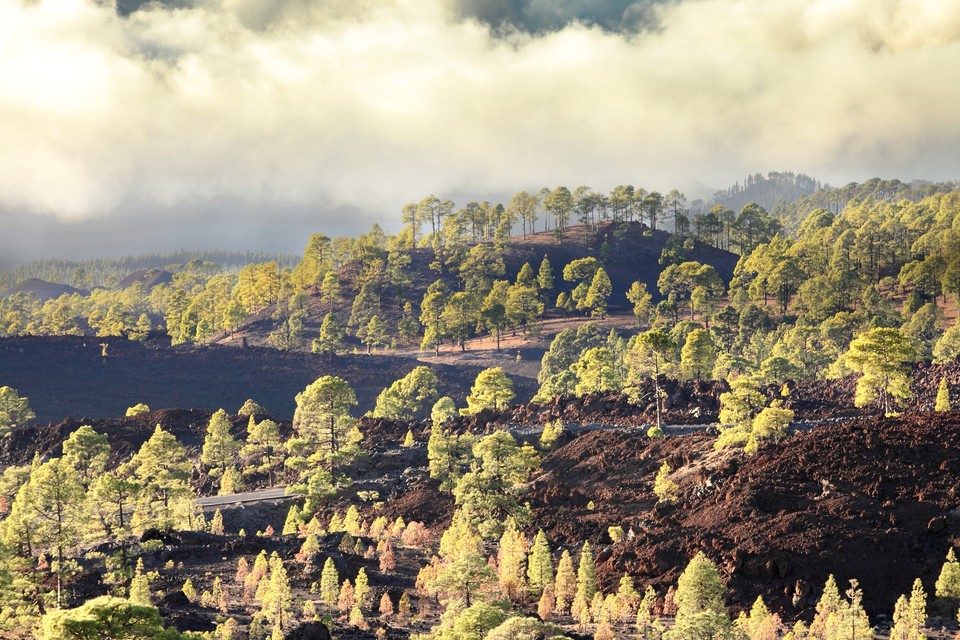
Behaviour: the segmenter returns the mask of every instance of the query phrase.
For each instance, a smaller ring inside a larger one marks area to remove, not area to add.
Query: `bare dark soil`
[[[195,408],[213,410],[224,408],[233,413],[249,398],[256,400],[276,418],[292,419],[296,394],[321,375],[338,375],[350,382],[357,394],[359,414],[373,408],[378,393],[421,363],[405,358],[386,355],[324,355],[259,348],[197,347],[169,347],[163,340],[144,344],[116,338],[69,337],[24,337],[0,339],[0,385],[11,386],[28,398],[40,422],[60,421],[68,416],[88,418],[122,416],[130,406],[143,402],[154,408]],[[435,370],[440,380],[440,391],[461,404],[481,367],[426,364]],[[519,398],[529,398],[535,391],[535,381],[519,377],[513,380]],[[107,357],[101,357],[101,344],[107,344]]]
[[[748,607],[758,594],[789,618],[809,615],[829,572],[842,581],[857,577],[864,589],[866,607],[873,613],[892,611],[893,603],[919,576],[930,594],[949,545],[960,543],[960,518],[956,511],[960,466],[955,453],[960,443],[960,412],[912,414],[896,419],[866,418],[795,434],[781,443],[765,446],[755,458],[728,451],[714,452],[712,437],[699,435],[651,441],[638,435],[598,430],[582,436],[545,458],[543,474],[534,481],[530,498],[537,522],[555,542],[572,545],[587,537],[599,545],[600,575],[611,585],[624,571],[663,590],[674,582],[688,559],[701,549],[718,562],[730,583],[734,607]],[[652,490],[655,473],[664,460],[670,464],[680,488],[677,504],[658,504]],[[632,533],[632,539],[612,545],[606,527],[618,525]]]

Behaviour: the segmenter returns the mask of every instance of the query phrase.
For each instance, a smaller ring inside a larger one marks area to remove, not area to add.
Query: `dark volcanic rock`
[[[332,637],[328,628],[322,622],[306,622],[291,631],[285,636],[285,640],[331,640]]]

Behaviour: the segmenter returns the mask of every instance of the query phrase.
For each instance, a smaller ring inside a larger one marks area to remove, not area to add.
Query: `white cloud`
[[[119,19],[112,7],[83,0],[0,0],[0,207],[75,219],[127,212],[130,202],[169,208],[227,198],[307,207],[351,204],[392,217],[406,201],[431,193],[504,193],[547,185],[584,183],[606,189],[623,182],[661,189],[699,179],[722,186],[749,171],[791,169],[839,182],[873,176],[955,178],[960,172],[960,64],[960,3],[949,0],[682,0],[657,6],[660,30],[619,34],[576,24],[545,34],[496,37],[482,23],[454,18],[446,0],[407,0],[312,2],[305,0],[207,0],[189,9],[154,8]]]

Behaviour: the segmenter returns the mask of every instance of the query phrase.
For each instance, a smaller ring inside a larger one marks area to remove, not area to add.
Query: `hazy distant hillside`
[[[0,275],[0,290],[6,289],[31,278],[67,285],[82,285],[81,289],[104,285],[110,277],[119,281],[139,270],[150,269],[162,269],[173,264],[184,264],[192,260],[208,261],[218,264],[226,271],[235,271],[247,264],[274,261],[291,268],[298,262],[300,256],[262,252],[234,252],[214,250],[183,251],[126,256],[122,258],[102,258],[82,260],[37,259]],[[77,269],[82,269],[86,282],[76,283]]]
[[[717,204],[721,204],[736,212],[749,202],[757,203],[769,212],[774,213],[778,203],[790,203],[816,192],[825,186],[819,181],[807,175],[790,172],[770,172],[765,176],[759,173],[747,177],[742,183],[738,181],[730,188],[716,192],[711,202],[706,205],[707,209]]]
[[[53,283],[34,278],[30,278],[4,290],[0,290],[0,297],[12,296],[19,293],[30,294],[34,295],[39,301],[45,301],[58,298],[63,295],[71,295],[75,293],[86,293],[68,285]]]
[[[874,178],[862,183],[850,183],[842,187],[825,187],[795,200],[771,212],[777,216],[788,232],[795,233],[809,214],[816,209],[825,209],[833,213],[839,213],[852,200],[862,201],[893,202],[903,201],[918,202],[929,196],[954,191],[960,188],[960,181],[940,182],[932,182],[917,180],[910,182],[903,182],[897,179],[889,180]]]

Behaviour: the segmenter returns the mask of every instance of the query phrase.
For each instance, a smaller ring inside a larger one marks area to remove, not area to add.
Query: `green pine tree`
[[[577,585],[576,598],[582,598],[585,603],[591,602],[598,590],[594,557],[589,542],[584,542],[580,556],[577,574]]]
[[[552,588],[554,584],[554,570],[551,553],[548,541],[544,533],[541,529],[535,537],[533,546],[527,562],[527,576],[530,593],[538,598],[546,588]]]
[[[698,551],[679,578],[674,596],[674,602],[677,608],[674,630],[672,632],[673,638],[710,638],[724,635],[730,627],[730,621],[724,603],[726,587],[715,564],[702,553]]]
[[[333,313],[327,313],[323,320],[320,328],[318,337],[312,342],[311,351],[314,353],[337,353],[343,350],[344,346],[345,333],[345,329]]]
[[[935,585],[935,595],[939,598],[960,599],[960,562],[958,562],[954,549],[951,547],[947,554],[946,559]]]
[[[951,410],[951,403],[949,390],[946,378],[942,377],[940,382],[936,398],[935,407],[935,411],[941,412]]]
[[[665,460],[659,469],[654,481],[654,493],[658,498],[658,502],[674,502],[676,501],[679,488],[677,484],[669,479],[672,470]]]
[[[339,574],[332,559],[328,557],[326,560],[322,571],[320,585],[320,598],[323,603],[330,607],[336,607],[339,594],[340,584]]]
[[[132,603],[140,605],[148,605],[152,604],[152,598],[149,577],[144,571],[144,566],[142,558],[138,558],[134,573],[129,588],[129,599]]]
[[[717,350],[707,330],[697,328],[689,333],[681,350],[681,371],[689,378],[694,378],[698,379],[710,376],[717,358]]]
[[[219,477],[225,469],[233,464],[240,449],[240,444],[230,432],[232,425],[228,415],[223,409],[219,409],[211,418],[208,425],[201,456],[202,462],[208,466],[212,476]]]

